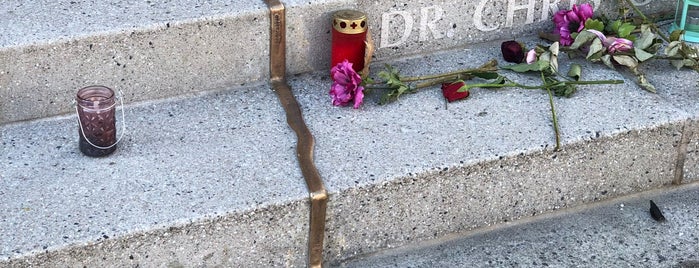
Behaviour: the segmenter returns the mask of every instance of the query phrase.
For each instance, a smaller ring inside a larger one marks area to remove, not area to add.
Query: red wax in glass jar
[[[331,68],[335,66],[342,61],[347,60],[353,64],[353,69],[358,72],[364,69],[364,60],[366,47],[365,43],[368,26],[367,23],[367,16],[362,12],[354,10],[342,10],[336,12],[333,16],[332,45]]]
[[[77,105],[77,110],[80,125],[78,130],[79,138],[79,148],[82,153],[89,156],[98,157],[109,155],[116,150],[117,137],[116,136],[115,113],[116,102],[114,93],[112,89],[102,86],[89,86],[79,90],[76,97]]]

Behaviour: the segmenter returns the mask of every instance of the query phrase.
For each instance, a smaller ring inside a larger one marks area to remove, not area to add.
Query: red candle
[[[342,10],[334,13],[333,18],[332,43],[331,68],[335,66],[342,61],[347,60],[353,64],[353,69],[358,72],[364,69],[365,45],[366,36],[368,27],[366,14],[362,12],[354,10]]]

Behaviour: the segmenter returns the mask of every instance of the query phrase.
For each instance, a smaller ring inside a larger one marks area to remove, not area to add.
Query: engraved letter
[[[484,32],[497,30],[499,26],[490,27],[490,28],[486,26],[483,22],[483,13],[485,9],[485,6],[488,1],[489,0],[480,0],[479,4],[477,6],[473,17],[474,23],[477,29]]]
[[[442,7],[436,6],[431,7],[426,7],[421,9],[420,31],[419,36],[419,41],[426,41],[428,38],[428,34],[427,30],[429,29],[435,39],[440,39],[444,37],[438,30],[436,24],[438,21],[442,19],[443,11]],[[430,21],[426,21],[432,9],[434,9],[434,19]]]
[[[409,12],[402,11],[395,11],[382,14],[382,20],[381,35],[380,48],[393,47],[398,46],[402,44],[408,40],[412,31],[413,25],[413,19]],[[391,18],[395,17],[398,16],[402,17],[404,21],[404,29],[403,34],[400,39],[394,43],[390,43],[388,35],[390,34],[391,28]]]
[[[514,15],[515,11],[525,9],[527,10],[526,20],[525,24],[530,24],[534,22],[534,11],[536,7],[536,0],[528,0],[528,4],[524,5],[516,5],[516,0],[508,0],[508,6],[506,18],[506,27],[512,27],[513,25]]]
[[[558,5],[560,2],[560,0],[553,0],[553,2],[550,2],[550,0],[543,0],[542,14],[541,19],[543,21],[547,21],[554,14],[558,11]]]

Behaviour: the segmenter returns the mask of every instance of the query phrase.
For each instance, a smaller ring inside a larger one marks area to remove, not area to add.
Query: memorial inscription
[[[441,5],[434,5],[411,10],[393,10],[383,13],[381,17],[381,27],[379,48],[386,48],[402,46],[417,34],[420,42],[431,40],[437,40],[447,37],[453,37],[456,33],[457,25],[443,21],[445,17],[462,17],[473,25],[466,26],[482,32],[489,32],[513,27],[517,24],[530,24],[541,21],[547,21],[551,19],[552,14],[559,10],[562,0],[509,0],[505,1],[487,0],[479,0],[471,13],[455,16],[446,12],[463,12],[462,10],[452,9],[446,9]],[[597,7],[602,4],[602,0],[583,1],[571,0],[565,8],[570,9],[573,5],[588,2]],[[635,5],[642,6],[649,4],[653,0],[631,0]],[[505,12],[491,12],[495,6],[501,8]]]

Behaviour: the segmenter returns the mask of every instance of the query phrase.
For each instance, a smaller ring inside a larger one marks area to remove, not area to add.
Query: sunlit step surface
[[[0,7],[0,102],[0,124],[63,114],[71,111],[69,106],[78,88],[94,84],[105,85],[124,91],[124,99],[127,103],[163,98],[196,92],[227,89],[268,79],[269,15],[263,0],[225,1],[212,0],[140,1],[57,1],[40,0],[13,2]],[[409,0],[398,5],[389,1],[322,0],[318,1],[285,1],[287,22],[287,66],[290,74],[329,69],[332,12],[348,8],[362,10],[368,14],[372,35],[377,47],[376,58],[382,60],[455,48],[488,41],[532,35],[538,32],[551,30],[550,13],[571,6],[568,0],[552,6],[548,1],[530,1],[533,5],[510,5],[511,1],[433,1]],[[647,13],[674,11],[676,1],[637,1]],[[613,16],[617,10],[614,1],[591,1],[597,4],[597,13]]]
[[[331,82],[325,70],[288,78],[316,141],[315,157],[318,169],[330,193],[325,242],[325,261],[331,264],[360,255],[562,209],[662,187],[677,182],[697,181],[696,130],[696,85],[692,71],[676,71],[662,62],[648,64],[648,78],[658,86],[658,94],[647,93],[634,84],[633,77],[578,60],[561,60],[563,70],[572,62],[582,63],[586,80],[623,79],[625,84],[582,87],[572,98],[555,98],[563,150],[554,152],[555,142],[547,93],[537,90],[508,89],[496,90],[474,89],[469,99],[447,104],[436,86],[401,98],[397,103],[377,106],[378,94],[369,95],[360,109],[332,106],[328,92]],[[56,117],[1,126],[2,149],[1,198],[2,261],[10,265],[82,266],[180,264],[186,266],[223,264],[237,266],[305,266],[308,226],[308,195],[295,158],[295,139],[267,82],[227,90],[126,106],[126,137],[112,156],[91,159],[79,153],[76,116]],[[485,44],[389,62],[407,75],[435,73],[478,66],[487,59],[500,58],[498,43]],[[528,84],[539,83],[538,76],[502,72],[511,79]]]
[[[585,80],[622,79],[625,84],[580,87],[580,91],[569,99],[555,98],[564,150],[556,153],[548,95],[543,91],[512,89],[494,90],[474,89],[469,99],[447,104],[436,87],[403,97],[395,104],[377,106],[378,94],[370,95],[361,109],[332,107],[328,93],[331,82],[326,69],[288,77],[316,141],[315,162],[331,195],[328,210],[324,257],[327,264],[338,264],[361,255],[612,198],[697,180],[697,100],[696,72],[675,70],[664,62],[654,62],[643,68],[660,93],[650,94],[637,87],[632,76],[578,60],[561,60],[562,69],[574,62],[583,64]],[[88,158],[78,152],[76,117],[69,115],[0,125],[2,145],[0,181],[0,231],[7,235],[0,238],[0,266],[216,266],[305,266],[308,229],[308,195],[295,158],[295,138],[268,83],[252,79],[220,86],[202,85],[203,93],[175,92],[180,97],[161,99],[172,94],[155,95],[141,99],[129,97],[139,91],[122,88],[126,97],[127,136],[114,154],[105,158]],[[500,59],[500,40],[438,51],[426,50],[410,57],[389,53],[373,65],[374,74],[386,63],[391,63],[407,75],[430,74],[477,66],[492,58]],[[513,80],[528,84],[539,84],[539,76],[504,73]],[[64,101],[52,103],[68,112],[76,88],[65,88]],[[530,45],[540,41],[529,35],[518,39]],[[34,80],[0,75],[12,78],[11,83]],[[1,101],[19,102],[21,98],[5,98]],[[185,78],[165,79],[174,83]]]

